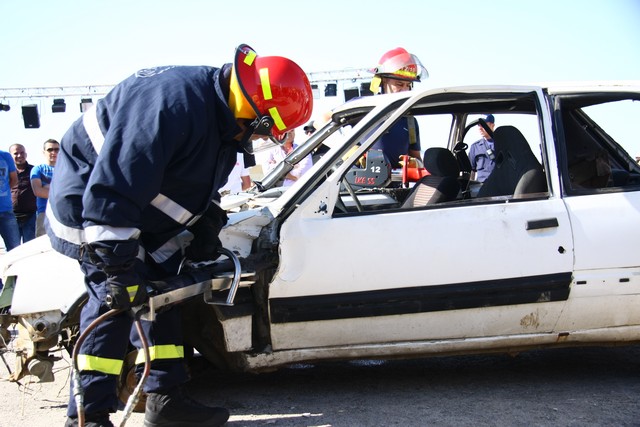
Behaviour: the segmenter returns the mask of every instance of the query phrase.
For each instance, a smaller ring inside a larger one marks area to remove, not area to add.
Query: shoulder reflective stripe
[[[259,71],[260,80],[264,98],[265,100],[269,100],[273,98],[271,90],[271,86],[269,76],[269,72],[268,68],[261,68]]]
[[[105,140],[104,136],[100,128],[97,118],[97,112],[96,105],[93,105],[90,109],[85,112],[82,117],[83,125],[85,129],[96,152],[99,154]]]
[[[80,371],[96,371],[111,375],[119,375],[123,366],[123,360],[105,358],[89,355],[79,354],[77,358],[77,364]]]
[[[156,250],[149,254],[155,262],[160,264],[168,260],[175,254],[179,252],[182,253],[183,248],[186,248],[193,238],[193,234],[186,229],[169,240]]]
[[[59,222],[55,217],[49,205],[46,210],[46,216],[49,223],[49,227],[57,237],[71,243],[78,245],[78,246],[87,241],[86,240],[84,230],[80,229],[73,228],[65,225]]]
[[[163,194],[159,194],[151,201],[151,205],[155,207],[178,223],[185,225],[192,218],[193,214],[189,211]]]
[[[268,110],[270,114],[273,119],[276,126],[281,131],[286,129],[286,126],[281,117],[276,107],[273,107]]]
[[[138,239],[140,235],[140,230],[136,228],[113,227],[102,225],[96,225],[92,226],[87,226],[85,229],[86,238],[88,243],[99,241],[112,240],[123,240]]]
[[[155,346],[151,346],[149,350],[151,361],[157,360],[168,359],[175,359],[184,358],[184,350],[183,346],[169,345],[157,345]],[[141,364],[145,362],[145,353],[139,350],[135,362],[137,364]]]
[[[255,52],[251,50],[248,50],[243,62],[248,65],[251,66],[253,63],[256,57],[257,56]]]

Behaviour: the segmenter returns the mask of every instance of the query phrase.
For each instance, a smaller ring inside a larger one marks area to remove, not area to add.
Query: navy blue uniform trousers
[[[84,390],[85,413],[89,414],[104,411],[116,412],[119,402],[116,391],[118,378],[117,367],[124,359],[130,348],[130,342],[137,348],[141,348],[141,342],[133,323],[133,318],[131,312],[123,312],[104,321],[88,334],[78,352],[81,371],[81,383]],[[187,370],[184,361],[180,306],[175,306],[159,314],[154,322],[142,321],[143,329],[151,351],[151,371],[145,384],[144,391],[148,393],[165,389],[184,383],[188,378]],[[100,269],[84,259],[80,264],[85,276],[89,299],[82,311],[80,326],[81,333],[97,318],[110,310],[104,303],[107,292],[105,282],[106,276]],[[74,400],[70,399],[67,415],[73,417],[77,417],[77,408]],[[73,382],[70,390],[73,397]]]

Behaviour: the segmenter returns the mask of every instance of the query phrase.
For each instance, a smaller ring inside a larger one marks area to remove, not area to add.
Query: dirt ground
[[[524,353],[516,357],[504,355],[445,357],[405,361],[369,361],[335,362],[312,365],[296,365],[276,372],[258,375],[220,373],[205,363],[195,365],[188,389],[192,396],[205,403],[227,407],[232,413],[228,426],[426,426],[640,426],[640,346],[627,347],[547,350]],[[1,382],[0,426],[63,426],[69,391],[69,361],[67,357],[55,364],[56,382],[42,384],[30,382],[27,376],[21,384]],[[143,415],[135,413],[125,425],[134,427],[143,425]],[[111,416],[116,426],[121,422],[122,411]],[[3,357],[12,367],[13,355],[7,352]],[[6,367],[2,366],[2,378],[6,377]]]

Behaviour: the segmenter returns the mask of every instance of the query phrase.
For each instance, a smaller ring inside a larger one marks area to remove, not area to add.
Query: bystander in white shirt
[[[298,144],[294,144],[295,134],[295,130],[287,132],[285,141],[281,146],[277,146],[270,150],[267,160],[267,172],[268,172],[275,168],[281,161],[285,159],[288,154],[298,147]],[[285,187],[290,186],[296,181],[313,166],[312,157],[309,155],[302,160],[294,166],[294,167],[287,175],[284,180],[282,185]]]
[[[237,194],[250,187],[251,183],[249,169],[244,167],[244,158],[242,153],[238,153],[236,163],[228,177],[227,183],[219,189],[219,193],[223,196],[227,194]]]

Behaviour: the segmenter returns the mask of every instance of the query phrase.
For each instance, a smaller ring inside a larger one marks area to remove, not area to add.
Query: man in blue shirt
[[[18,182],[16,167],[11,154],[5,151],[0,151],[0,234],[4,241],[6,252],[20,245],[20,236],[17,221],[13,209],[11,190]]]
[[[44,221],[46,208],[49,195],[49,189],[58,155],[60,148],[58,141],[53,139],[49,139],[43,143],[43,154],[45,158],[45,163],[36,166],[32,168],[30,176],[33,192],[36,197],[37,214],[36,219],[36,238],[46,234],[44,226]]]
[[[478,128],[482,138],[472,144],[469,151],[469,158],[473,171],[471,179],[480,182],[484,182],[490,174],[495,165],[494,142],[493,140],[484,128],[479,123]],[[495,120],[493,114],[488,114],[484,119],[488,126],[492,131],[495,127]]]

